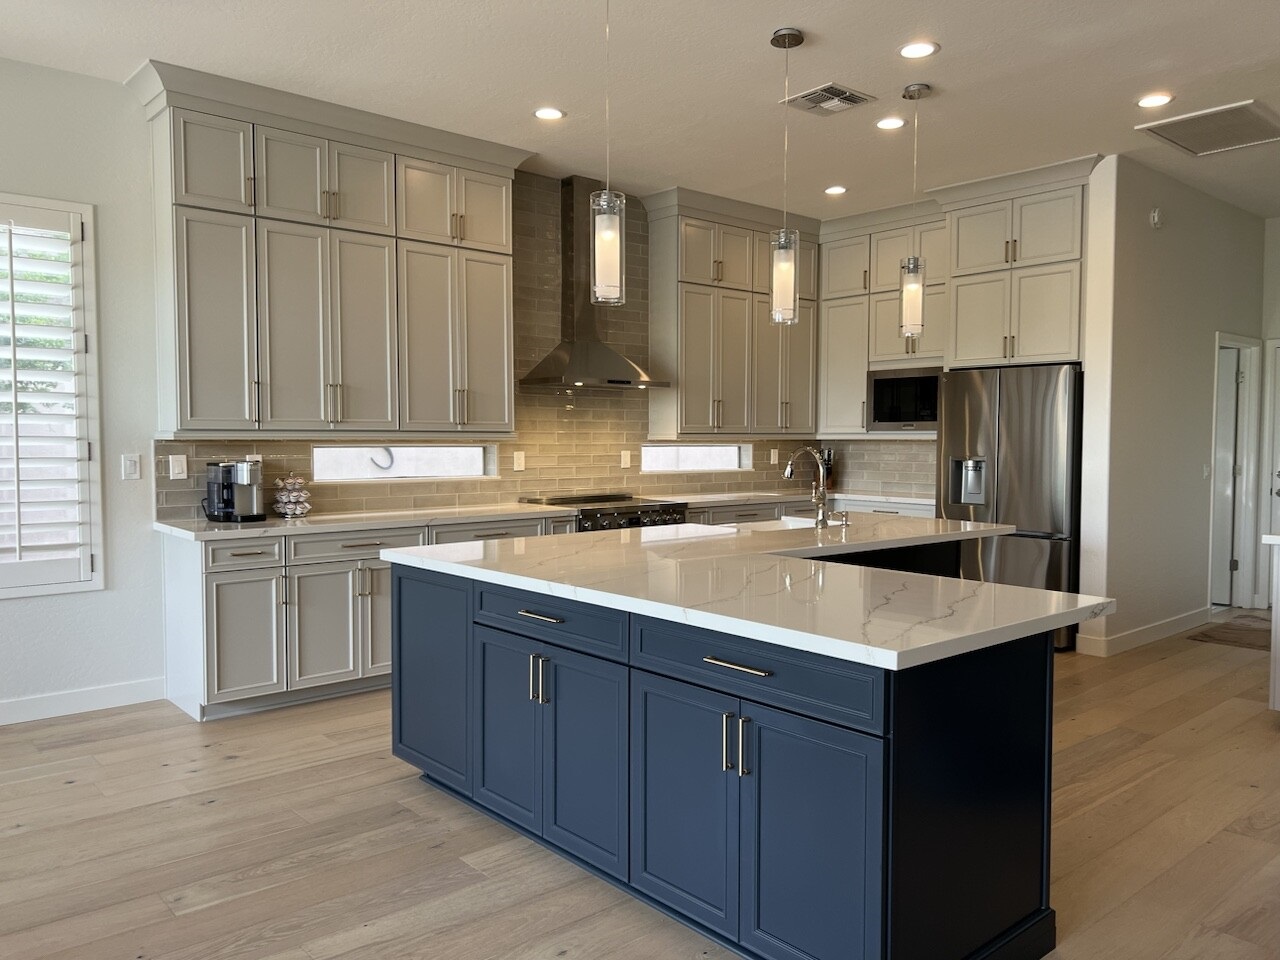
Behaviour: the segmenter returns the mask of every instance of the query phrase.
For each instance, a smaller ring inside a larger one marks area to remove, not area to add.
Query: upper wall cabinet
[[[871,293],[897,291],[900,286],[902,260],[912,256],[920,257],[925,261],[926,285],[934,285],[945,282],[949,276],[949,255],[946,220],[878,232],[871,235]]]
[[[819,324],[818,413],[818,436],[825,438],[855,437],[866,433],[867,370],[869,333],[869,304],[867,296],[821,303]]]
[[[1082,187],[1069,188],[962,209],[950,214],[951,238],[951,276],[957,276],[1074,260],[1081,258],[1082,210]]]
[[[399,236],[411,239],[510,254],[512,250],[510,179],[503,178],[451,166],[402,156],[397,158]]]
[[[259,216],[387,234],[395,233],[394,208],[393,154],[340,143],[289,131],[260,126],[255,128],[257,211]]]
[[[687,217],[681,217],[679,241],[679,280],[746,291],[753,289],[754,230]]]
[[[818,243],[801,239],[799,249],[799,299],[804,300],[816,300],[818,296]],[[772,245],[770,233],[754,231],[754,242],[753,289],[758,293],[771,293],[772,267]]]
[[[821,244],[821,296],[822,300],[837,299],[864,294],[870,290],[870,237],[862,236]]]
[[[251,123],[212,116],[176,108],[172,113],[171,133],[173,203],[236,213],[251,213],[253,209],[253,128]]]

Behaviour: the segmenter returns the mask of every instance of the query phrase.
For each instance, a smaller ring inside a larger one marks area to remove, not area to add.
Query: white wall
[[[140,481],[119,480],[120,454],[137,452],[146,470],[156,418],[155,343],[149,138],[140,103],[123,85],[0,59],[0,130],[0,191],[91,203],[96,206],[98,271],[98,363],[100,368],[106,563],[106,590],[50,597],[0,600],[0,724],[163,697],[159,535],[150,530],[153,511],[150,476]]]
[[[1100,165],[1102,209],[1095,209],[1092,189],[1090,218],[1099,213],[1102,225],[1091,223],[1090,242],[1110,218],[1114,236],[1114,276],[1090,277],[1086,298],[1086,492],[1082,522],[1089,539],[1082,554],[1082,589],[1116,597],[1117,613],[1082,630],[1080,647],[1087,652],[1115,652],[1203,621],[1207,611],[1211,485],[1203,470],[1211,461],[1216,331],[1261,337],[1264,221],[1121,156]],[[1098,470],[1107,478],[1105,516],[1091,501],[1090,486],[1100,493]],[[1153,231],[1148,220],[1152,207],[1162,208],[1165,227]],[[1114,177],[1114,199],[1107,198],[1106,179]],[[1109,343],[1110,365],[1100,366]],[[1102,386],[1106,395],[1088,395]]]
[[[1280,217],[1266,220],[1265,232],[1263,303],[1263,337],[1269,339],[1280,338]]]

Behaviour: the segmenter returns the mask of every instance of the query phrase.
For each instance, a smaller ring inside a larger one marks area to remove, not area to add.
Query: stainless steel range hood
[[[519,382],[526,386],[613,388],[620,389],[670,386],[669,382],[655,381],[640,367],[600,340],[596,322],[596,309],[590,299],[591,240],[590,193],[603,187],[599,182],[576,176],[563,179],[561,187],[562,341]]]

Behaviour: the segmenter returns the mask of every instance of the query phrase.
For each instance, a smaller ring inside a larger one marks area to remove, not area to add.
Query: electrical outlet
[[[776,465],[779,463],[779,450],[776,448],[770,448],[770,465]]]
[[[135,480],[140,479],[140,466],[141,454],[123,454],[121,458],[121,479],[128,480]]]
[[[631,450],[622,450],[620,456],[620,468],[627,469],[631,467]]]
[[[513,455],[513,471],[520,472],[525,470],[525,453],[522,451],[516,451]]]
[[[185,479],[188,477],[187,457],[180,454],[178,455],[169,455],[168,459],[169,473],[169,477],[174,480]]]
[[[259,454],[246,454],[244,459],[249,462],[254,462],[263,463],[263,455]]]

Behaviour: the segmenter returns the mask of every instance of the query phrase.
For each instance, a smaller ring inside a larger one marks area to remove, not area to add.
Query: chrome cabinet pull
[[[1018,258],[1018,240],[1015,238],[1012,242],[1012,258],[1011,262],[1017,262]]]
[[[342,549],[350,549],[365,548],[380,547],[384,545],[382,541],[372,541],[370,542],[344,543],[340,545]]]
[[[862,401],[861,406],[861,424],[864,429],[867,425],[866,420],[866,401]]]
[[[1008,337],[1007,335],[1002,338],[1002,358],[1008,358]]]
[[[326,189],[321,192],[321,209],[320,214],[323,219],[329,219],[329,193]]]
[[[246,177],[246,196],[247,204],[250,208],[255,206],[255,181],[253,175]]]
[[[558,618],[540,614],[527,609],[521,609],[517,611],[518,615],[553,624],[562,624],[566,622],[563,618]]]
[[[748,770],[745,763],[746,745],[746,724],[750,722],[750,717],[743,717],[739,718],[738,731],[738,774],[740,778],[750,774],[750,770]]]
[[[260,381],[255,379],[251,381],[250,402],[250,419],[256,423],[260,423],[261,419],[260,414]]]
[[[281,585],[280,604],[284,606],[288,605],[288,576],[285,574],[281,574],[280,577]]]
[[[900,511],[893,510],[875,509],[873,508],[871,512],[875,513],[884,514],[889,514],[896,515],[900,514]]]
[[[334,191],[330,193],[330,207],[331,205],[330,219],[335,220],[340,219],[339,192]]]
[[[1011,335],[1009,338],[1009,358],[1016,358],[1016,335]]]
[[[536,702],[540,698],[536,690],[535,667],[535,663],[538,659],[536,654],[531,653],[529,657],[529,699]]]
[[[740,665],[711,656],[706,656],[702,658],[703,662],[716,666],[733,670],[749,674],[758,677],[769,677],[773,675],[771,671]]]
[[[506,537],[510,535],[510,531],[505,531],[482,533],[476,533],[472,535],[474,539],[493,539]]]
[[[341,423],[345,418],[345,408],[343,388],[343,384],[335,383],[336,415],[336,422]]]
[[[866,269],[864,269],[863,274],[862,286],[865,291],[869,286],[869,271]]]
[[[232,557],[239,557],[258,556],[265,555],[268,551],[259,550],[254,551],[232,551],[229,555]]]
[[[1010,241],[1007,239],[1004,243],[1004,263],[1011,263],[1010,256]]]
[[[729,743],[729,729],[730,721],[734,718],[734,713],[724,713],[722,716],[722,771],[731,771],[734,767],[733,761],[730,756]]]
[[[746,518],[753,518],[761,516],[759,512],[740,512],[735,514],[735,518],[741,519]]]
[[[548,704],[552,701],[546,696],[545,689],[545,665],[549,662],[549,658],[540,656],[538,658],[538,702],[541,704]]]
[[[457,227],[459,241],[465,240],[465,215],[461,214],[457,214],[458,229]]]

